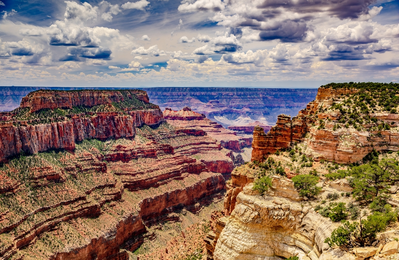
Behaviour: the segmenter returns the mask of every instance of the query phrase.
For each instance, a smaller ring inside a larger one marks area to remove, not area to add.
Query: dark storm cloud
[[[294,42],[301,41],[306,35],[308,28],[306,24],[307,23],[301,22],[287,21],[283,21],[275,26],[261,31],[259,34],[260,39],[265,41],[278,39],[282,41],[283,42]]]
[[[11,54],[15,56],[30,56],[34,55],[34,53],[32,49],[23,47],[21,48],[16,48],[12,49]]]
[[[93,59],[99,59],[110,60],[110,57],[112,53],[112,51],[108,49],[100,48],[86,49],[88,48],[69,48],[68,50],[68,54],[58,60],[63,61],[81,61],[83,57],[84,58]]]

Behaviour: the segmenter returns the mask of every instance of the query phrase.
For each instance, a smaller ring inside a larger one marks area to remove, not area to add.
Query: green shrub
[[[348,205],[348,212],[350,213],[351,219],[352,220],[356,220],[359,216],[360,211],[358,207],[354,206],[352,202],[351,201]]]
[[[387,205],[385,213],[375,212],[372,215],[368,216],[366,220],[361,220],[360,231],[358,237],[357,237],[361,244],[361,245],[370,244],[370,242],[374,241],[375,237],[376,237],[376,233],[384,231],[389,223],[397,221],[398,213],[391,210],[390,205]]]
[[[299,260],[299,257],[297,256],[292,256],[288,258],[286,259],[288,260]]]
[[[346,212],[346,210],[345,203],[341,202],[342,203],[338,203],[336,206],[332,207],[330,212],[328,216],[333,222],[337,222],[346,219],[348,215]]]
[[[279,175],[284,176],[286,175],[285,170],[280,166],[279,166],[275,168],[275,173]]]
[[[342,179],[348,176],[349,174],[349,172],[344,170],[339,170],[336,172],[330,173],[325,175],[325,177],[329,180],[333,180]],[[336,168],[335,166],[334,168]]]
[[[263,176],[255,181],[253,186],[253,190],[255,190],[259,192],[263,195],[264,193],[268,191],[268,190],[272,185],[272,178],[269,176]]]
[[[370,201],[382,194],[387,193],[389,187],[392,182],[398,179],[399,175],[399,168],[396,161],[392,159],[383,159],[379,161],[375,157],[370,163],[361,165],[362,166],[356,166],[351,169],[350,173],[354,179],[353,180],[353,188],[354,186],[353,194],[356,199],[361,200]]]
[[[392,211],[389,205],[387,205],[385,213],[375,212],[371,215],[364,219],[359,222],[350,223],[349,221],[344,222],[342,226],[339,227],[333,231],[331,237],[326,239],[324,243],[328,243],[331,246],[337,245],[338,246],[351,246],[355,245],[358,246],[362,246],[371,245],[375,240],[377,233],[384,231],[389,224],[393,222],[397,221],[398,213],[397,211]]]
[[[311,198],[316,196],[320,193],[321,189],[322,188],[316,186],[318,182],[319,178],[319,177],[307,174],[302,174],[304,175],[298,175],[292,178],[292,180],[294,183],[295,188],[299,191],[300,196],[305,197]]]
[[[330,208],[327,206],[323,208],[322,208],[317,212],[324,217],[327,217],[325,218],[329,217],[330,212]]]
[[[385,212],[386,208],[384,207],[389,204],[386,203],[388,203],[387,201],[389,197],[390,196],[383,194],[385,195],[381,195],[374,198],[372,202],[371,202],[369,206],[372,211]]]
[[[343,223],[343,225],[334,230],[329,238],[326,238],[324,242],[328,244],[331,248],[335,245],[340,246],[347,245],[350,241],[351,234],[355,231],[356,227],[356,224],[354,223],[351,224],[349,221],[347,221]]]

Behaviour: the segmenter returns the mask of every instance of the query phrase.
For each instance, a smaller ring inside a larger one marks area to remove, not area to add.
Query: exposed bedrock
[[[98,113],[97,115],[86,118],[73,117],[60,122],[56,122],[49,124],[44,124],[21,126],[8,125],[4,126],[0,126],[0,161],[4,161],[8,157],[24,152],[28,154],[33,154],[51,149],[59,149],[74,150],[76,143],[85,139],[90,139],[94,138],[104,140],[111,138],[133,138],[136,132],[135,128],[144,125],[156,125],[163,121],[162,112],[154,109],[154,110],[133,111],[126,115],[119,115],[115,113]]]
[[[30,93],[22,99],[20,106],[22,108],[30,108],[30,112],[35,112],[44,109],[66,108],[69,109],[79,106],[91,107],[103,104],[111,104],[114,102],[122,102],[131,99],[136,98],[149,104],[149,99],[147,93],[141,90],[96,90],[74,91],[48,90],[38,90]]]
[[[48,123],[24,122],[3,122],[0,132],[0,157],[3,163],[0,169],[0,257],[7,259],[128,259],[127,252],[120,249],[136,250],[141,243],[138,237],[165,215],[186,208],[193,211],[198,210],[225,191],[225,181],[234,165],[227,150],[201,130],[189,131],[175,128],[165,123],[160,109],[140,109],[136,108],[115,112],[93,112],[74,115]],[[76,106],[75,95],[59,96],[25,99],[30,107],[43,107],[44,100],[49,100],[58,107]],[[127,96],[111,95],[87,96],[92,101],[81,101],[83,106],[96,104],[100,102],[124,102],[118,99]],[[144,94],[141,101],[148,102]],[[12,157],[23,152],[23,156]]]
[[[165,118],[168,123],[176,127],[178,132],[183,132],[190,135],[194,135],[198,136],[202,135],[206,135],[218,141],[222,147],[237,153],[242,153],[244,148],[248,148],[251,147],[252,140],[252,136],[248,135],[237,135],[236,132],[226,129],[221,125],[210,120],[204,115],[191,110],[188,106],[179,111],[175,111],[167,107],[163,113]],[[219,160],[215,160],[212,167],[217,167],[226,169],[225,172],[231,172],[232,168],[228,167],[225,163]],[[234,154],[230,154],[230,155],[236,163],[235,166],[241,165],[242,160],[235,158]]]
[[[261,127],[255,128],[252,145],[252,161],[262,161],[270,155],[278,150],[285,149],[298,142],[305,142],[308,148],[305,152],[317,160],[324,159],[330,161],[347,164],[359,161],[374,149],[378,151],[399,151],[399,135],[396,130],[367,130],[371,126],[365,125],[366,130],[358,130],[354,128],[344,128],[334,129],[334,124],[341,116],[339,110],[335,110],[322,113],[318,111],[329,108],[333,103],[338,101],[346,96],[358,92],[354,89],[341,89],[319,88],[316,99],[308,104],[305,109],[301,110],[296,117],[292,118],[286,115],[282,115],[278,116],[277,122],[266,135]],[[369,116],[395,127],[399,124],[399,115],[386,112],[370,113]],[[321,128],[314,125],[319,120],[325,120],[325,126]]]

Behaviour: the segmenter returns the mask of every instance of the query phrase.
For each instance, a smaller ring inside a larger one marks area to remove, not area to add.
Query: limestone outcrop
[[[273,259],[286,258],[296,255],[301,259],[319,259],[319,256],[329,249],[328,245],[324,243],[325,238],[331,235],[333,225],[312,209],[306,207],[302,207],[301,204],[282,198],[268,196],[264,198],[252,195],[247,195],[244,190],[237,197],[237,203],[218,239],[214,253],[214,259],[218,260],[268,258]]]

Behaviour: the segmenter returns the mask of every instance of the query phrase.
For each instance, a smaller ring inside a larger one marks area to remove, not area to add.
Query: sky
[[[399,0],[137,0],[80,1],[40,0],[0,0],[0,86],[53,86],[144,87],[181,86],[261,87],[315,87],[332,82],[399,82]]]

